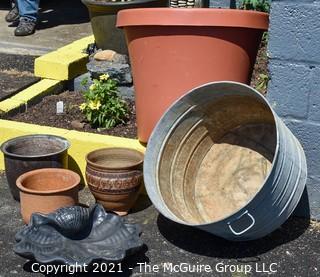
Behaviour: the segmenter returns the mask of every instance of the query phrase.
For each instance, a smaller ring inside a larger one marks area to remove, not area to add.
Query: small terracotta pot
[[[123,10],[118,13],[117,20],[117,27],[123,27],[126,35],[132,70],[135,93],[138,133],[139,140],[146,143],[154,127],[160,118],[170,105],[191,89],[209,82],[230,80],[249,84],[258,49],[263,32],[268,29],[268,14],[260,12],[229,9],[195,8],[191,9],[183,8],[150,8],[148,9],[139,9]]]
[[[21,212],[24,222],[28,224],[30,220],[31,214],[37,212],[47,214],[53,212],[60,207],[72,206],[78,203],[78,193],[80,180],[80,176],[76,173],[66,169],[50,168],[36,170],[30,171],[22,175],[17,179],[16,184],[20,191],[20,196]]]
[[[86,156],[87,165],[86,170],[86,179],[89,187],[97,202],[103,205],[106,210],[115,212],[119,215],[126,215],[131,208],[132,208],[138,197],[143,177],[142,168],[144,156],[141,152],[132,149],[122,148],[108,148],[96,150],[90,153]]]

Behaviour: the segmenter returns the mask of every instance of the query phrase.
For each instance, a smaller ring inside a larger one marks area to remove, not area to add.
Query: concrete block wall
[[[320,10],[320,0],[303,0],[283,0],[279,1],[272,1],[271,6],[268,53],[269,51],[269,62],[270,82],[269,82],[267,98],[273,106],[277,113],[283,118],[287,125],[297,137],[302,144],[306,153],[308,165],[308,179],[307,188],[304,197],[295,214],[308,216],[309,212],[313,219],[320,220],[320,22],[319,18]]]
[[[210,7],[215,8],[219,7],[224,8],[235,7],[239,1],[240,0],[210,0]]]

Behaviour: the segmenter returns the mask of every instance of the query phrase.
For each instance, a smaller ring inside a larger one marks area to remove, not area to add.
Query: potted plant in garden
[[[262,35],[268,28],[268,14],[263,12],[251,11],[241,9],[217,9],[211,8],[193,9],[152,8],[148,9],[141,9],[123,10],[118,13],[117,26],[124,29],[126,35],[132,69],[133,79],[135,88],[138,135],[139,140],[143,142],[147,141],[156,123],[167,108],[178,98],[193,88],[208,82],[225,80],[249,83]]]
[[[123,32],[115,27],[116,23],[116,16],[117,12],[123,9],[141,8],[154,7],[162,7],[167,6],[167,0],[81,0],[88,8],[91,21],[91,24],[97,47],[101,49],[111,49],[115,51],[123,54],[127,54],[127,49],[124,37]]]

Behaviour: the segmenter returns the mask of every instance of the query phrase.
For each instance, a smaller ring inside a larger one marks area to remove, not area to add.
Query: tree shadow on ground
[[[281,245],[296,239],[304,233],[310,224],[310,220],[305,218],[292,217],[278,229],[265,237],[257,240],[245,242],[232,242],[218,237],[206,232],[189,226],[181,225],[167,219],[163,216],[159,214],[157,222],[160,233],[170,242],[176,246],[189,252],[209,257],[232,259],[236,259],[242,262],[256,262],[260,260],[258,256],[271,250]]]

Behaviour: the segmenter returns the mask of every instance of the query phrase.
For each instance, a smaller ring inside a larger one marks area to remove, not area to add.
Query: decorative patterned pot
[[[48,214],[62,207],[73,206],[78,203],[78,196],[80,177],[78,174],[70,170],[58,168],[45,168],[27,172],[19,177],[16,182],[17,186],[20,191],[21,212],[24,222],[28,224],[33,213],[39,213]]]
[[[97,150],[90,153],[86,157],[87,164],[86,171],[86,179],[89,187],[97,202],[103,205],[106,210],[113,211],[120,215],[126,215],[132,207],[137,199],[143,178],[142,167],[144,156],[142,153],[136,150],[124,148],[107,148]]]

